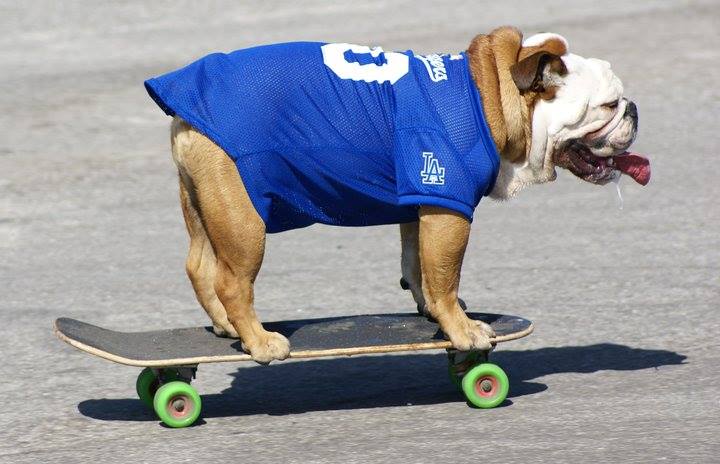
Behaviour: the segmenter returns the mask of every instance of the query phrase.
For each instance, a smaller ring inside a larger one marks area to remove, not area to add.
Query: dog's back
[[[362,226],[416,221],[418,204],[450,207],[470,217],[475,206],[487,192],[497,174],[498,158],[484,121],[477,91],[469,76],[463,55],[414,55],[411,51],[383,53],[381,49],[354,45],[300,42],[257,47],[226,54],[212,54],[179,70],[147,81],[146,86],[153,99],[169,114],[179,116],[220,146],[235,162],[254,206],[271,233],[319,223],[347,226]]]

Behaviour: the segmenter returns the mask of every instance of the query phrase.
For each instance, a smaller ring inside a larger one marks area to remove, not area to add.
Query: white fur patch
[[[581,138],[590,133],[601,129],[615,118],[624,115],[624,106],[619,106],[617,112],[613,113],[602,107],[604,103],[622,98],[623,92],[622,83],[612,71],[609,64],[601,60],[584,58],[580,56],[568,53],[562,57],[568,72],[560,78],[560,84],[553,100],[539,100],[535,106],[532,118],[532,139],[528,156],[524,163],[515,164],[501,158],[501,167],[493,190],[490,196],[495,199],[507,199],[513,197],[526,186],[553,181],[556,175],[552,157],[555,150],[562,145],[564,141]],[[524,45],[542,44],[551,38],[562,38],[555,34],[539,34],[529,38]],[[611,130],[614,134],[624,139],[629,135],[625,132],[633,129],[627,125]]]
[[[522,44],[523,47],[532,47],[541,45],[551,39],[555,39],[559,40],[564,43],[566,50],[570,51],[569,50],[569,45],[567,40],[562,36],[556,33],[539,33],[525,39]]]

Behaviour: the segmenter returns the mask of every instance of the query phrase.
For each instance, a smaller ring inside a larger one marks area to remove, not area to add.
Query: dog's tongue
[[[639,154],[632,152],[628,152],[613,157],[615,167],[623,173],[628,175],[634,179],[635,181],[644,186],[649,182],[651,175],[650,163],[647,158]]]

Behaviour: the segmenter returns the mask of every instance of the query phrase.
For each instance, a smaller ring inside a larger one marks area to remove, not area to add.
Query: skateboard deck
[[[279,332],[289,339],[291,346],[290,358],[307,358],[452,348],[452,344],[447,340],[437,324],[415,314],[401,313],[279,321],[264,323],[265,329]],[[210,327],[197,327],[135,332],[125,332],[110,330],[70,318],[58,318],[54,324],[54,330],[58,338],[78,349],[114,362],[132,366],[147,367],[189,366],[205,363],[247,361],[253,359],[241,350],[240,340],[215,336]],[[495,343],[508,341],[529,335],[533,329],[533,322],[516,316],[479,313],[467,313],[470,318],[483,321],[491,325],[496,332]]]

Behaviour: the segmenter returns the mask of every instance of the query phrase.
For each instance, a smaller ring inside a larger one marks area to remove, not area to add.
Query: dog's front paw
[[[213,331],[217,336],[231,338],[239,338],[238,334],[234,327],[228,323],[226,325],[220,326],[213,324]]]
[[[268,364],[274,360],[284,360],[289,356],[290,350],[290,345],[288,339],[284,336],[276,332],[265,332],[262,336],[258,338],[258,341],[252,344],[242,343],[243,349],[251,355],[252,359],[260,364]]]
[[[470,320],[474,323],[479,327],[481,328],[481,329],[487,336],[489,339],[495,338],[496,334],[493,328],[488,324],[480,320]]]
[[[466,324],[464,324],[457,330],[452,331],[447,334],[451,341],[454,348],[460,351],[486,351],[492,349],[491,339],[495,337],[495,333],[491,326],[481,321],[473,320],[468,319]]]

